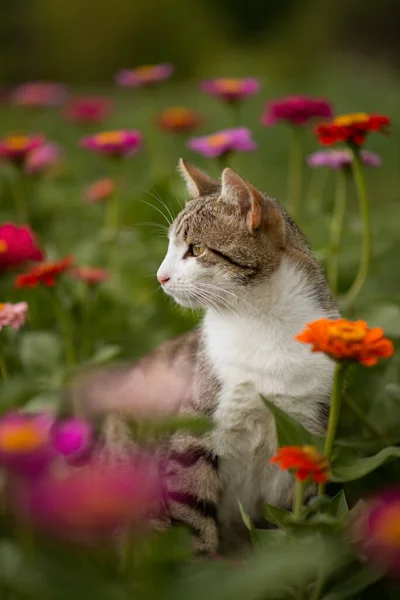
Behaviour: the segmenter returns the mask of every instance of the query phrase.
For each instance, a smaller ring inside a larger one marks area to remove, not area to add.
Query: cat
[[[322,268],[312,254],[303,234],[278,202],[261,192],[230,168],[223,169],[220,183],[182,159],[179,168],[191,198],[170,226],[168,251],[156,274],[164,292],[184,307],[205,309],[204,319],[195,331],[166,342],[136,365],[115,372],[107,384],[120,404],[114,408],[134,411],[133,398],[153,392],[165,395],[169,409],[211,417],[214,429],[202,437],[178,433],[169,440],[166,476],[168,483],[168,512],[171,523],[183,523],[192,531],[193,549],[199,554],[232,553],[247,545],[248,533],[243,523],[239,503],[254,522],[263,519],[263,501],[286,508],[291,503],[293,483],[291,475],[270,464],[269,460],[278,448],[273,417],[261,400],[261,394],[291,415],[313,433],[323,434],[326,426],[334,367],[332,361],[296,341],[295,336],[307,323],[320,318],[337,318],[339,313]],[[99,394],[92,394],[92,403],[99,404]]]

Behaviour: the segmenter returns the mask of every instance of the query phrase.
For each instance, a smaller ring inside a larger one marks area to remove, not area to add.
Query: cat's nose
[[[171,278],[163,274],[158,273],[157,276],[157,278],[161,285],[165,285],[170,279]]]

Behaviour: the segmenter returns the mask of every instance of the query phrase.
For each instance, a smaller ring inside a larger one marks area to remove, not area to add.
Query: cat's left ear
[[[204,195],[215,193],[220,190],[220,184],[198,168],[181,158],[179,162],[178,169],[185,181],[186,187],[191,199]]]
[[[245,180],[233,170],[229,168],[225,168],[222,174],[222,188],[221,197],[228,201],[234,201],[238,203],[242,213],[246,220],[247,228],[253,233],[269,220],[269,208],[270,201],[266,198],[251,184]]]

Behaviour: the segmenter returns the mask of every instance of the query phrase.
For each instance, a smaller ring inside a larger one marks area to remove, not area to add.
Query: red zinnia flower
[[[11,223],[0,226],[0,271],[11,267],[16,266],[28,261],[42,261],[44,257],[42,250],[38,246],[34,236],[32,232],[28,226],[18,226]]]
[[[47,262],[39,266],[24,274],[18,275],[15,281],[16,288],[29,288],[36,287],[40,284],[50,287],[54,286],[58,277],[63,273],[69,269],[73,261],[72,257],[67,257],[59,261],[55,261]]]
[[[285,121],[294,125],[300,125],[308,123],[311,120],[317,118],[330,118],[332,115],[332,108],[329,102],[322,98],[310,98],[306,96],[292,96],[269,102],[266,107],[266,111],[262,118],[263,124],[268,126],[273,125],[278,121]]]
[[[281,469],[286,470],[294,470],[296,478],[300,481],[304,481],[310,479],[317,483],[323,483],[327,481],[329,472],[329,464],[326,458],[321,455],[314,446],[287,446],[279,449],[275,456],[270,459],[270,463],[278,464]]]
[[[45,142],[44,136],[40,135],[10,135],[0,140],[0,157],[4,158],[13,163],[18,165],[22,164],[25,159],[30,152],[42,146]]]
[[[64,110],[64,114],[67,119],[82,124],[89,124],[100,123],[106,120],[111,114],[113,107],[111,100],[105,97],[95,96],[93,97],[77,97],[70,100]]]
[[[69,270],[69,275],[74,278],[84,281],[90,285],[94,285],[102,282],[108,279],[110,275],[108,271],[104,269],[86,266],[81,267],[75,267]]]
[[[337,116],[331,123],[321,125],[317,127],[317,135],[321,144],[326,145],[331,145],[340,142],[348,143],[354,146],[359,146],[364,143],[368,133],[374,131],[387,133],[390,122],[389,117],[375,114],[359,113],[355,113]]]
[[[139,148],[142,142],[142,137],[141,133],[135,130],[115,130],[103,132],[90,136],[86,137],[81,140],[80,145],[85,148],[102,154],[114,157],[120,157],[134,154]]]

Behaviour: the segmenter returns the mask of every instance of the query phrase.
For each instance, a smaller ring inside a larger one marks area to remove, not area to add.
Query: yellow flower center
[[[9,149],[14,150],[22,150],[26,148],[29,143],[29,138],[26,136],[14,136],[6,138],[6,145]]]
[[[222,78],[217,81],[218,88],[223,92],[240,92],[242,89],[242,82],[240,79],[228,78]]]
[[[153,73],[154,73],[155,65],[143,65],[134,69],[135,74],[141,79],[146,80],[152,77]]]
[[[109,132],[105,132],[97,134],[96,139],[99,144],[110,144],[121,143],[123,140],[123,133],[120,131],[107,131]]]
[[[0,303],[0,312],[4,309],[5,305],[5,303]]]
[[[346,342],[360,342],[364,340],[366,333],[366,331],[364,327],[360,325],[340,324],[335,324],[330,327],[329,331],[329,335],[331,339],[339,339]]]
[[[225,133],[219,133],[214,135],[208,136],[207,141],[212,147],[217,147],[226,144],[229,140],[229,135]]]
[[[8,244],[3,240],[0,240],[0,253],[4,253],[7,252],[8,248]]]
[[[369,120],[369,116],[367,113],[349,113],[351,114],[346,114],[336,117],[333,121],[334,125],[342,126],[347,127],[345,126],[350,126],[358,123],[362,123]]]
[[[22,453],[34,450],[46,443],[47,439],[47,432],[39,429],[34,424],[28,423],[15,425],[11,424],[4,424],[2,430],[0,430],[0,447],[3,451],[16,453],[20,452]]]
[[[392,546],[400,547],[400,503],[398,503],[385,509],[384,513],[380,516],[377,526],[376,536],[382,541]]]

